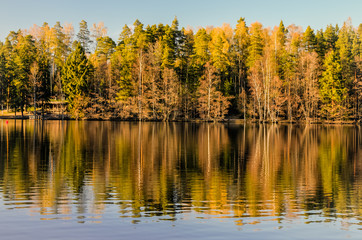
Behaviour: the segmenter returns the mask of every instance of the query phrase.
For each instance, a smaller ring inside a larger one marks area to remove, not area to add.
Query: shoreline
[[[200,123],[211,122],[238,124],[279,124],[286,125],[284,124],[303,125],[355,125],[357,126],[362,124],[359,121],[347,120],[332,121],[328,120],[314,120],[308,122],[304,120],[280,120],[275,122],[266,120],[265,121],[253,120],[247,120],[235,118],[228,118],[230,119],[216,120],[188,119],[172,119],[165,121],[166,120],[145,119],[141,122],[183,122]],[[110,118],[106,119],[102,118],[86,118],[78,119],[72,118],[66,115],[64,116],[52,114],[50,115],[45,115],[43,119],[39,116],[36,120],[65,121],[102,121],[135,122],[139,122],[139,119],[132,119]],[[15,116],[13,115],[0,115],[0,119],[5,120],[35,120],[34,119],[33,115]]]

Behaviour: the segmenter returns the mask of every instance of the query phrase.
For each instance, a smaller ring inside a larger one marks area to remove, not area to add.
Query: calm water
[[[361,239],[362,232],[362,130],[356,127],[318,126],[243,125],[171,123],[85,122],[68,122],[48,121],[44,122],[0,120],[0,239],[215,239]]]

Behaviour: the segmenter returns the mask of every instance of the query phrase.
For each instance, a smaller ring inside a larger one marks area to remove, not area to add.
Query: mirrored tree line
[[[281,20],[279,27],[265,27],[258,22],[247,25],[244,18],[240,18],[233,29],[228,23],[218,27],[201,27],[196,30],[180,28],[176,17],[170,25],[159,24],[145,26],[137,19],[132,26],[124,25],[117,41],[107,35],[107,29],[102,22],[89,27],[84,19],[79,25],[79,31],[76,35],[72,24],[56,24],[52,27],[45,23],[41,26],[35,25],[27,30],[12,31],[0,45],[0,109],[15,112],[33,111],[42,113],[53,104],[61,107],[58,113],[67,114],[73,118],[153,120],[222,120],[226,118],[238,118],[250,120],[275,122],[279,120],[306,121],[327,120],[331,121],[350,120],[359,121],[361,117],[362,73],[362,47],[361,42],[362,24],[355,28],[349,19],[341,27],[329,25],[324,29],[314,30],[308,26],[305,30],[293,24],[286,27]]]
[[[169,215],[176,220],[181,212],[193,212],[229,218],[233,215],[238,225],[247,222],[250,216],[256,217],[275,216],[274,220],[281,221],[284,215],[289,219],[297,218],[301,211],[320,210],[322,216],[336,218],[361,218],[362,208],[361,200],[362,166],[361,161],[362,137],[360,128],[335,126],[308,125],[304,126],[286,125],[236,125],[197,123],[152,123],[80,121],[16,121],[0,121],[0,195],[8,207],[14,206],[28,208],[30,203],[32,211],[55,219],[57,214],[63,214],[65,218],[72,213],[83,214],[104,214],[113,201],[119,208],[119,215],[132,217]],[[310,212],[301,217],[306,218],[316,213]]]

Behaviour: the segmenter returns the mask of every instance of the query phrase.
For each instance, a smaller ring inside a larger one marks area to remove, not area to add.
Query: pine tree
[[[60,24],[60,22],[56,22],[56,23],[52,29],[51,44],[52,53],[54,58],[54,60],[53,60],[58,67],[61,67],[64,62],[66,55],[68,51],[67,47],[69,47],[65,44],[66,40],[66,36],[63,31],[64,31],[63,27]]]
[[[45,41],[48,41],[47,45],[48,45],[51,61],[50,59],[51,65],[51,71],[50,88],[51,94],[61,95],[61,88],[60,79],[56,77],[60,75],[60,73],[65,61],[67,54],[69,50],[67,45],[65,44],[66,40],[66,36],[63,32],[63,28],[60,23],[61,22],[57,22],[52,29],[48,30],[46,26],[45,30]]]
[[[90,38],[90,32],[88,28],[87,23],[85,20],[82,20],[79,24],[79,31],[77,35],[78,41],[81,45],[86,53],[90,53],[90,46],[92,42],[92,41]]]

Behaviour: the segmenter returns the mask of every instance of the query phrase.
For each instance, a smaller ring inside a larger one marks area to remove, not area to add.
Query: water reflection
[[[116,215],[135,223],[149,218],[174,221],[180,220],[222,218],[231,220],[235,225],[256,224],[266,221],[291,222],[301,218],[304,223],[335,221],[344,218],[349,224],[360,223],[362,210],[361,163],[362,131],[356,127],[321,126],[239,125],[217,124],[98,122],[62,122],[6,121],[0,120],[0,209],[19,209],[45,220],[56,219],[75,219],[81,223],[86,221],[101,222],[104,217]]]

